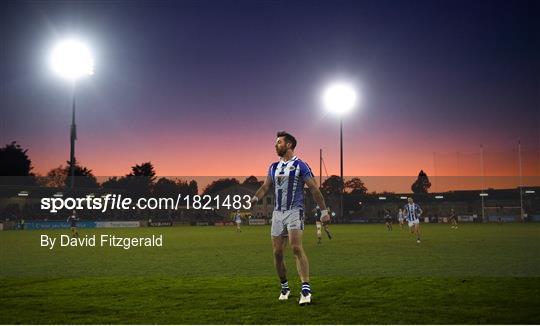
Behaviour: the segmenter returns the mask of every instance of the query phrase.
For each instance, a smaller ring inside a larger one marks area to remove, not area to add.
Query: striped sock
[[[286,280],[284,281],[282,281],[281,284],[281,289],[284,290],[289,290],[289,288],[288,281]]]
[[[302,294],[305,296],[311,292],[311,290],[309,282],[303,282],[302,285]]]

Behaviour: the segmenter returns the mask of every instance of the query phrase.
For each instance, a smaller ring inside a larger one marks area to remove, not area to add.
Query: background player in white
[[[332,236],[328,228],[328,224],[326,223],[322,223],[320,219],[321,217],[321,210],[319,206],[316,206],[315,211],[316,232],[318,240],[317,244],[321,244],[322,242],[322,230],[323,228],[329,239],[332,239]],[[328,205],[327,209],[330,214],[330,208]]]
[[[271,233],[275,267],[281,282],[281,291],[279,300],[288,300],[290,290],[287,279],[287,273],[283,253],[288,238],[289,243],[295,257],[297,270],[302,283],[302,288],[299,303],[303,305],[311,303],[311,290],[309,280],[309,262],[302,245],[302,240],[304,225],[304,202],[303,193],[304,185],[307,185],[311,192],[315,201],[321,209],[321,222],[325,223],[331,220],[323,197],[316,183],[312,172],[308,165],[296,157],[294,153],[297,142],[293,136],[285,132],[278,132],[275,147],[277,155],[281,158],[278,162],[271,164],[265,181],[252,198],[253,203],[264,197],[273,184],[275,191],[275,205],[272,217],[272,228]]]
[[[236,232],[241,232],[241,227],[240,227],[242,222],[241,218],[240,213],[238,210],[235,215],[235,218],[234,218],[236,226]]]
[[[405,205],[404,210],[404,214],[409,226],[411,233],[417,235],[417,243],[420,243],[420,234],[419,221],[422,211],[419,205],[415,203],[410,196],[408,199],[408,204]]]

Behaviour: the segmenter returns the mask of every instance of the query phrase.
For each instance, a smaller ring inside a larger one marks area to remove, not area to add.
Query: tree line
[[[147,194],[152,193],[156,195],[182,194],[189,195],[198,194],[198,185],[196,181],[173,180],[168,178],[157,178],[155,168],[151,162],[145,162],[132,166],[130,172],[123,176],[118,176],[111,177],[100,184],[91,169],[76,161],[74,169],[74,186],[78,188],[100,188],[106,190],[115,190],[133,194]],[[69,162],[52,169],[43,176],[32,172],[33,168],[31,160],[28,155],[28,149],[24,149],[15,141],[0,148],[0,176],[19,177],[26,177],[17,179],[19,184],[58,188],[69,187],[71,180]],[[342,191],[347,194],[367,194],[368,190],[361,178],[355,177],[343,182],[339,176],[333,174],[322,183],[321,190],[324,195],[333,195],[338,194]],[[250,176],[241,183],[235,178],[224,178],[214,181],[205,187],[202,193],[211,195],[235,185],[242,185],[255,188],[263,183],[254,176]],[[427,175],[422,169],[416,180],[411,186],[412,192],[416,194],[427,193],[431,185]]]

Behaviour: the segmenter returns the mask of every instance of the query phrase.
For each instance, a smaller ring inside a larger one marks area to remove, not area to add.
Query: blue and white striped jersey
[[[421,209],[419,205],[415,203],[411,204],[407,203],[404,207],[404,213],[405,217],[408,221],[412,221],[419,218],[421,214]]]
[[[304,209],[304,192],[303,192],[305,181],[314,176],[310,168],[306,163],[294,156],[293,158],[286,162],[281,160],[270,165],[268,176],[271,177],[275,190],[275,205],[274,210],[279,211],[283,211],[293,209]]]

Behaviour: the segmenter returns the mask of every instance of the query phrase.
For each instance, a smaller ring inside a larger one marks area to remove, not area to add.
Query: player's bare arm
[[[271,177],[267,176],[262,186],[258,189],[253,197],[252,196],[251,203],[256,202],[264,197],[270,188],[272,183]]]
[[[325,204],[324,198],[317,185],[313,177],[305,180],[305,182],[308,187],[309,188],[314,200],[319,206],[321,210],[321,223],[325,223],[330,221],[330,216]]]

